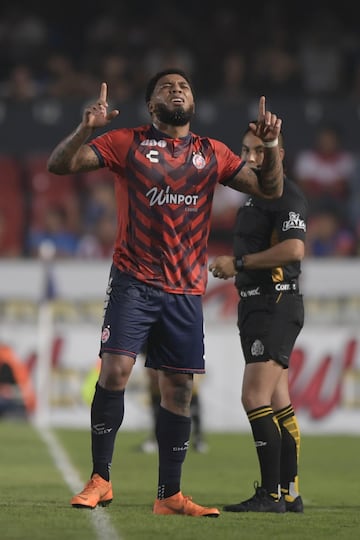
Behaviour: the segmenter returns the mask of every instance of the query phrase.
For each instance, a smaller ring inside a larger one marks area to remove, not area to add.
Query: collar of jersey
[[[156,139],[170,139],[174,140],[174,138],[163,132],[159,130],[152,124],[151,128],[151,132],[153,132],[155,136]],[[175,138],[185,143],[189,142],[192,136],[190,132],[184,137],[181,137]]]

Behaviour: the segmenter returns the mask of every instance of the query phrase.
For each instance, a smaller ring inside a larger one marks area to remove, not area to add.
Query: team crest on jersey
[[[259,356],[263,355],[264,351],[264,346],[262,342],[258,339],[254,341],[251,347],[251,352],[252,356]]]
[[[301,217],[300,219],[300,214],[292,211],[290,211],[289,214],[289,219],[283,222],[282,231],[286,231],[290,229],[301,229],[306,232],[306,226],[305,222]]]
[[[201,153],[194,153],[192,160],[193,164],[196,168],[200,170],[204,168],[206,164],[205,159]]]
[[[110,329],[107,327],[103,329],[101,336],[101,341],[102,343],[106,343],[109,340],[110,336]]]

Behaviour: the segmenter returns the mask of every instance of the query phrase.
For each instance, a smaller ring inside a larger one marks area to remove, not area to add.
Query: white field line
[[[80,491],[84,485],[77,470],[73,466],[70,461],[68,456],[52,431],[45,428],[36,428],[39,434],[45,443],[53,459],[56,466],[62,475],[62,477],[73,493]],[[111,523],[109,516],[104,508],[98,507],[86,513],[90,518],[98,540],[121,540],[121,538]]]

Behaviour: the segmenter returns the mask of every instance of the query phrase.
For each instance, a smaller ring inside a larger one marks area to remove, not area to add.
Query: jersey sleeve
[[[230,148],[223,143],[217,140],[211,140],[217,160],[218,166],[218,171],[219,177],[218,182],[226,185],[237,173],[241,169],[245,163],[240,156],[236,155]]]
[[[128,151],[133,139],[133,130],[129,129],[110,130],[104,134],[100,135],[89,142],[89,146],[94,150],[97,155],[102,166],[107,167],[112,171],[124,166]]]
[[[289,239],[299,239],[305,242],[306,231],[307,225],[308,209],[306,201],[301,197],[291,197],[289,200],[289,204],[285,205],[283,209],[277,214],[276,225],[279,241],[283,241]]]

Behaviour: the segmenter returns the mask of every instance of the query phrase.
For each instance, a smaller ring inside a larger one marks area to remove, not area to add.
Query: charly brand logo
[[[173,452],[186,451],[188,450],[189,446],[189,441],[187,441],[181,446],[176,446],[172,448]]]
[[[146,158],[152,163],[159,163],[159,152],[156,150],[151,150],[146,154]]]
[[[300,214],[291,211],[290,213],[289,211],[289,219],[283,222],[282,231],[286,231],[290,229],[301,229],[306,232],[306,225],[303,219],[300,218]]]
[[[170,204],[192,206],[196,206],[199,196],[197,195],[187,195],[175,193],[170,192],[170,187],[168,186],[166,190],[155,187],[151,188],[146,194],[149,199],[150,206],[156,205],[161,206],[165,204]]]
[[[92,432],[96,435],[104,435],[111,432],[112,430],[112,428],[107,428],[104,423],[100,423],[102,424],[97,424],[92,426]]]

